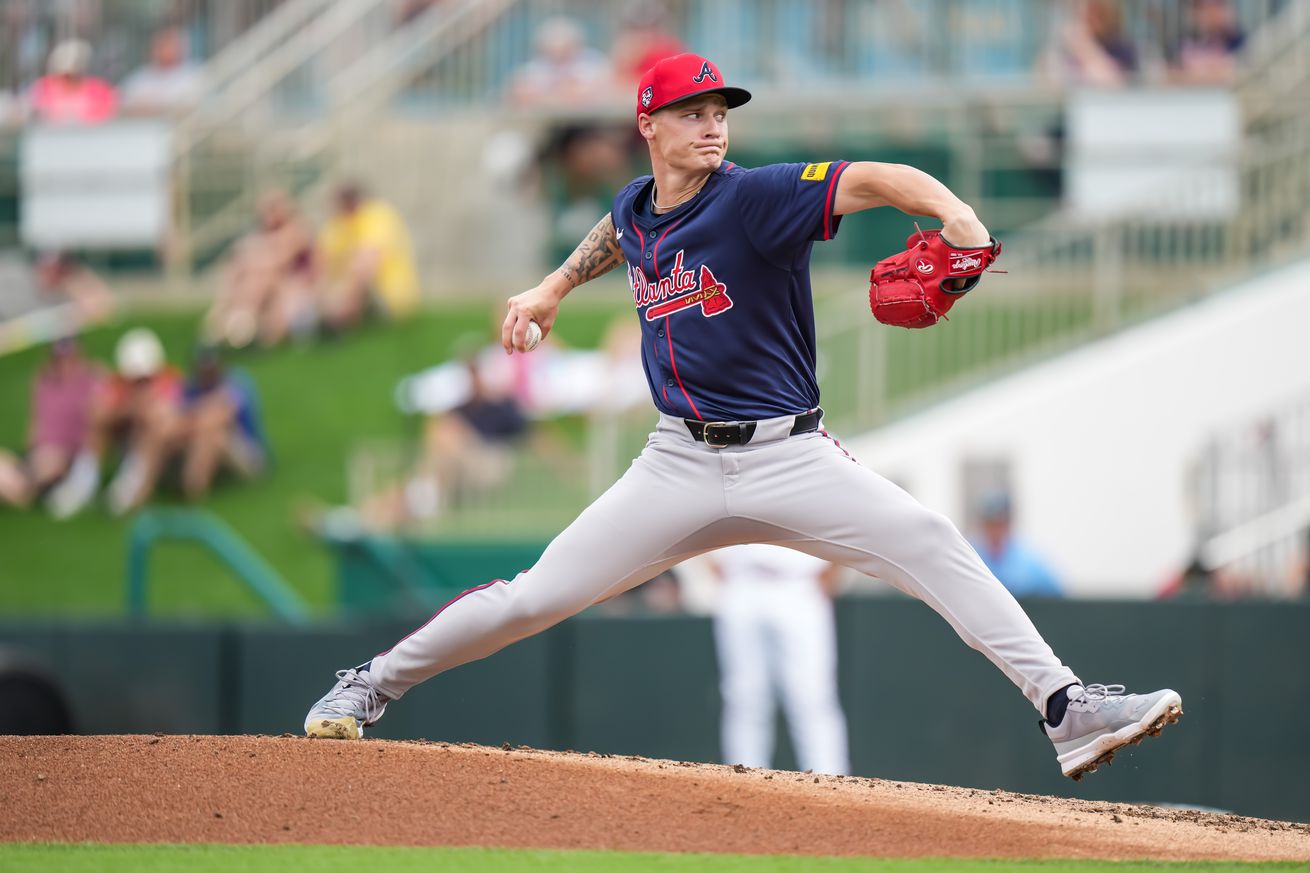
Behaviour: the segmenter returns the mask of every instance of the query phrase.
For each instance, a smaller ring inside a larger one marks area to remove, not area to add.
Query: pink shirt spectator
[[[30,97],[32,108],[39,120],[57,124],[98,124],[110,119],[117,113],[118,101],[117,92],[111,84],[99,78],[48,75],[42,77],[33,85]]]
[[[101,381],[101,373],[95,366],[84,363],[61,366],[45,366],[36,376],[33,388],[32,413],[32,446],[55,446],[72,455],[80,449],[86,433],[92,402]]]

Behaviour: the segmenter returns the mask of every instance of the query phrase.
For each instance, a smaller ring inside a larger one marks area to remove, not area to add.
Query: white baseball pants
[[[497,580],[467,591],[441,609],[427,623],[371,662],[372,683],[393,700],[435,674],[486,656],[633,587],[688,558],[714,548],[745,542],[769,542],[793,548],[874,576],[919,599],[942,615],[966,643],[993,661],[1043,715],[1047,697],[1078,678],[1058,660],[1013,597],[988,570],[971,546],[947,518],[922,506],[897,486],[854,461],[834,440],[819,432],[788,436],[793,417],[761,421],[749,445],[715,449],[693,439],[681,419],[662,415],[657,428],[627,472],[548,545],[537,564],[510,580]]]
[[[723,702],[721,737],[723,763],[762,768],[773,766],[775,700],[781,702],[799,769],[832,774],[850,773],[847,729],[838,694],[836,632],[832,600],[823,592],[817,575],[828,565],[816,561],[817,569],[778,576],[725,571],[714,615],[714,632]]]

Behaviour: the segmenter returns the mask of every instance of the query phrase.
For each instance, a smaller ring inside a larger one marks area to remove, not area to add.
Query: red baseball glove
[[[926,328],[941,320],[959,298],[977,285],[982,272],[992,265],[1001,252],[1001,243],[993,237],[985,247],[958,248],[949,243],[938,230],[918,231],[907,240],[907,249],[881,261],[872,269],[870,279],[870,307],[877,320],[885,324],[910,328]]]

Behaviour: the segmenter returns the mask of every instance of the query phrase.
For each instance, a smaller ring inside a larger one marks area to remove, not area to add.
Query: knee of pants
[[[918,563],[940,558],[944,551],[964,539],[952,521],[944,515],[920,506],[919,511],[907,520],[906,535],[898,538],[900,554],[895,556],[897,561],[909,569]]]
[[[591,602],[579,596],[570,596],[564,586],[546,586],[539,584],[533,585],[533,572],[527,571],[509,584],[510,601],[507,610],[506,622],[513,630],[529,634],[545,629],[579,612]]]
[[[787,707],[789,711],[810,713],[840,711],[840,700],[835,687],[822,687],[820,683],[819,687],[807,688],[799,691],[794,689],[787,695]]]
[[[724,675],[720,683],[720,692],[725,704],[746,709],[771,709],[773,705],[773,689],[765,675],[744,674],[740,671],[733,671]]]
[[[754,724],[772,723],[775,711],[774,702],[771,695],[767,691],[762,694],[723,694],[723,718],[737,724],[747,723]]]

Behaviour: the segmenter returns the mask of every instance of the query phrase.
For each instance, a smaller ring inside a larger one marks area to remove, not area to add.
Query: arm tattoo
[[[617,238],[611,214],[607,213],[588,234],[558,271],[575,287],[605,274],[624,262],[624,257]]]

